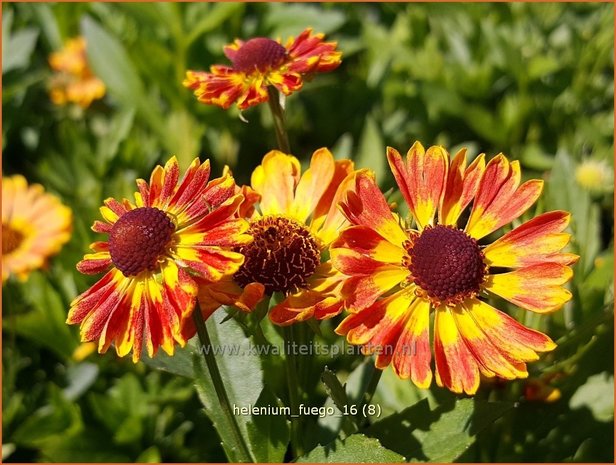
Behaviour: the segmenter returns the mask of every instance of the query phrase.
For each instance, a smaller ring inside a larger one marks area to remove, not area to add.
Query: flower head
[[[335,42],[323,42],[323,34],[313,35],[311,29],[307,29],[295,38],[290,38],[284,46],[279,42],[268,38],[258,37],[246,41],[238,40],[224,48],[224,52],[231,62],[231,66],[215,65],[210,68],[210,72],[188,71],[183,85],[191,89],[200,102],[220,106],[225,109],[234,103],[242,110],[268,100],[267,86],[272,85],[286,96],[301,89],[305,78],[315,73],[330,71],[338,67],[341,61],[341,52],[337,51]]]
[[[30,272],[43,266],[48,257],[58,252],[61,248],[70,238],[72,214],[69,208],[61,204],[58,198],[53,195],[46,193],[41,185],[37,184],[28,185],[24,177],[20,175],[16,175],[2,179],[2,282],[6,281],[12,273],[24,281]]]
[[[62,50],[52,53],[49,58],[50,67],[56,72],[53,77],[51,83],[50,98],[55,105],[63,105],[67,103],[74,103],[84,108],[89,107],[93,100],[100,99],[104,96],[106,89],[102,81],[94,75],[88,65],[86,57],[86,42],[81,36],[68,41]]]
[[[340,297],[341,274],[332,269],[330,262],[324,259],[329,246],[343,226],[348,224],[337,207],[338,202],[352,183],[354,174],[352,161],[346,160],[335,161],[331,153],[323,148],[313,154],[309,169],[301,174],[299,161],[295,157],[276,151],[269,152],[252,174],[252,188],[246,188],[252,194],[247,194],[248,202],[242,214],[250,219],[249,234],[255,238],[253,242],[238,249],[245,257],[244,263],[234,275],[211,285],[201,287],[199,297],[206,317],[221,304],[233,305],[245,311],[251,311],[265,294],[282,293],[285,299],[271,309],[270,318],[275,324],[286,325],[313,317],[320,319],[331,317],[342,312],[342,301]]]
[[[561,286],[573,276],[570,266],[578,256],[561,252],[571,236],[562,232],[567,226],[571,215],[562,211],[544,213],[517,227],[486,247],[479,243],[483,238],[520,216],[535,202],[542,190],[542,180],[530,180],[520,185],[520,170],[518,161],[509,162],[501,153],[486,164],[483,153],[467,167],[465,151],[461,151],[450,161],[448,153],[441,147],[430,147],[426,152],[420,143],[415,143],[404,161],[396,150],[388,148],[388,160],[397,183],[409,207],[413,223],[404,221],[390,209],[370,174],[364,172],[357,176],[355,186],[340,204],[352,226],[343,231],[331,248],[332,263],[348,277],[342,289],[350,313],[335,330],[351,343],[361,345],[366,353],[377,352],[376,365],[382,369],[391,363],[397,375],[425,389],[432,380],[429,326],[430,312],[434,311],[434,337],[435,371],[437,384],[458,393],[476,393],[481,376],[511,379],[528,377],[526,362],[536,360],[539,352],[551,351],[555,345],[548,336],[524,326],[479,298],[493,293],[527,310],[544,313],[556,310],[571,298],[571,293]],[[458,228],[458,219],[473,201],[465,228]]]
[[[614,187],[613,169],[608,164],[605,160],[586,159],[576,167],[575,176],[577,183],[586,190],[592,193],[603,193],[612,191]]]
[[[85,274],[106,273],[95,285],[72,302],[67,324],[81,323],[81,341],[98,341],[98,352],[105,352],[113,341],[119,356],[125,356],[132,348],[134,361],[138,360],[144,343],[151,358],[161,346],[169,355],[173,354],[175,342],[183,346],[195,331],[190,318],[196,300],[197,286],[195,279],[207,282],[219,281],[225,274],[236,272],[243,261],[243,255],[231,250],[251,242],[251,237],[245,234],[249,224],[235,214],[244,197],[237,193],[234,179],[228,174],[208,182],[210,175],[209,160],[202,164],[195,159],[180,182],[178,162],[173,156],[164,167],[156,166],[148,183],[137,179],[139,191],[135,193],[135,201],[108,199],[100,210],[105,222],[96,221],[92,228],[96,232],[108,234],[108,240],[91,244],[94,253],[86,255],[76,268]]]

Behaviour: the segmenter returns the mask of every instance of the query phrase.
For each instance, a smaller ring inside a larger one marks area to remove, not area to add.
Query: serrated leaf
[[[321,446],[316,448],[307,455],[297,460],[298,463],[312,462],[321,463],[361,462],[364,463],[399,463],[405,461],[404,457],[382,446],[377,439],[367,437],[362,434],[355,434],[350,436],[343,441],[339,440],[325,446]]]

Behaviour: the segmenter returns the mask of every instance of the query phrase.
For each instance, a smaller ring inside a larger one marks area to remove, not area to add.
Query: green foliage
[[[559,347],[529,366],[529,378],[560,390],[561,398],[553,403],[527,400],[524,381],[485,384],[474,399],[457,397],[440,389],[421,390],[385,369],[371,403],[379,408],[379,415],[345,415],[344,407],[361,405],[373,371],[372,362],[352,352],[298,357],[299,402],[332,410],[334,415],[302,417],[304,454],[298,462],[438,462],[613,461],[613,303],[614,299],[613,188],[590,191],[576,180],[576,169],[586,160],[600,161],[613,171],[614,9],[611,3],[479,4],[429,3],[292,4],[280,3],[2,3],[3,10],[3,168],[5,175],[20,173],[61,198],[73,211],[73,235],[62,251],[24,283],[12,279],[3,285],[3,462],[219,462],[239,459],[229,440],[231,433],[195,339],[171,356],[161,352],[136,364],[110,353],[80,358],[79,330],[65,324],[69,302],[98,279],[77,273],[74,267],[98,236],[89,230],[105,197],[132,197],[135,179],[148,176],[153,166],[176,154],[183,169],[197,156],[211,159],[214,177],[228,164],[239,183],[249,183],[251,171],[276,142],[266,106],[246,110],[241,121],[238,110],[201,105],[182,84],[186,69],[207,70],[210,65],[229,63],[221,48],[235,39],[259,36],[287,38],[310,26],[339,43],[344,63],[334,72],[320,75],[286,100],[286,116],[292,151],[305,164],[316,148],[329,146],[337,158],[352,158],[357,168],[372,168],[384,191],[394,186],[385,157],[386,145],[405,153],[416,139],[427,145],[443,144],[452,152],[467,146],[471,157],[482,151],[490,157],[501,151],[521,162],[524,177],[545,179],[545,195],[518,223],[547,210],[562,209],[572,212],[570,252],[581,255],[570,287],[574,299],[552,315],[534,315],[499,301],[499,305],[528,326],[549,333]],[[215,356],[232,402],[240,407],[290,406],[286,383],[286,356],[270,353]],[[87,109],[53,106],[48,97],[51,75],[47,57],[67,40],[81,34],[88,40],[88,62],[107,87],[107,96]],[[214,347],[235,345],[244,352],[251,343],[278,349],[284,344],[281,330],[268,322],[265,305],[252,315],[216,313],[207,323]],[[248,415],[236,416],[253,460],[265,462],[291,461],[291,418],[287,415]],[[334,332],[338,318],[298,331],[300,339],[342,349],[346,347]],[[403,203],[395,192],[388,200]]]

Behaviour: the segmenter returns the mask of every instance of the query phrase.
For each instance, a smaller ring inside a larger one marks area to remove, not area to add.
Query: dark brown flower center
[[[24,235],[20,232],[14,229],[8,225],[3,223],[2,226],[2,253],[3,255],[11,253],[19,247],[24,239]]]
[[[434,305],[453,305],[475,295],[479,292],[486,274],[487,268],[484,262],[484,256],[476,241],[461,230],[448,226],[438,225],[433,227],[429,225],[420,233],[410,238],[407,249],[409,255],[407,265],[411,273],[411,279]]]
[[[292,219],[276,216],[270,216],[253,221],[248,232],[255,238],[252,243],[239,249],[245,256],[244,264],[234,276],[234,280],[243,287],[252,282],[257,282],[265,285],[265,292],[270,295],[274,292],[291,292],[306,286],[306,280],[313,274],[320,262],[320,251],[317,243],[307,228]]]
[[[266,38],[253,38],[244,43],[237,51],[232,61],[234,69],[241,72],[250,72],[255,70],[264,71],[270,68],[280,65],[286,57],[286,49],[276,41]]]
[[[109,247],[111,258],[115,266],[126,276],[134,276],[145,270],[153,270],[158,262],[159,257],[165,253],[175,228],[174,224],[165,212],[153,207],[141,207],[130,211],[122,215],[114,225],[109,235]]]

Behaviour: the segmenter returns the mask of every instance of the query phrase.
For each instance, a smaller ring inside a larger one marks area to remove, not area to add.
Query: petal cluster
[[[432,381],[430,338],[430,313],[434,312],[433,346],[436,383],[455,392],[476,393],[481,376],[513,379],[527,376],[526,362],[537,360],[538,353],[551,350],[556,346],[546,335],[526,327],[479,298],[493,293],[529,311],[544,313],[556,310],[571,298],[571,293],[562,286],[573,276],[570,266],[579,257],[562,251],[571,237],[564,231],[569,221],[569,214],[561,211],[544,213],[512,230],[477,253],[485,265],[486,274],[478,273],[479,291],[473,290],[442,301],[431,296],[425,282],[413,275],[413,259],[418,259],[413,248],[418,238],[438,228],[454,228],[460,232],[452,236],[466,244],[480,240],[520,216],[537,200],[542,188],[542,180],[521,181],[519,163],[499,154],[486,163],[483,153],[467,166],[465,150],[459,152],[451,159],[445,148],[434,146],[426,150],[416,142],[404,158],[394,149],[388,148],[387,157],[396,181],[410,211],[410,219],[404,220],[392,211],[370,172],[361,172],[341,203],[342,210],[351,224],[331,246],[331,255],[334,266],[346,276],[343,293],[349,313],[336,330],[351,343],[362,345],[365,353],[376,353],[376,366],[383,369],[390,364],[401,378],[410,378],[418,387],[427,387]],[[456,242],[442,244],[449,252],[435,255],[456,261]],[[470,204],[470,213],[465,226],[458,229],[458,220]],[[451,282],[451,276],[438,277],[438,268],[429,270],[435,279]],[[452,264],[448,262],[442,269],[450,270]]]
[[[286,96],[301,89],[305,80],[315,73],[328,72],[338,67],[341,62],[341,52],[337,50],[335,42],[325,42],[323,33],[313,34],[311,29],[307,29],[295,38],[290,38],[284,46],[280,42],[265,38],[254,38],[245,42],[239,39],[224,48],[225,55],[231,60],[231,65],[215,65],[210,67],[210,72],[188,70],[183,85],[192,90],[200,102],[219,106],[226,109],[234,103],[242,110],[268,100],[268,86],[273,86]]]
[[[63,105],[69,103],[74,103],[84,108],[89,107],[94,100],[100,99],[105,95],[106,89],[104,83],[94,75],[87,62],[86,55],[86,43],[84,38],[78,37],[67,42],[63,49],[51,54],[49,58],[49,64],[55,72],[51,81],[50,98],[55,105]]]
[[[244,197],[237,193],[233,177],[228,173],[210,181],[210,163],[194,160],[181,180],[178,161],[173,156],[164,167],[158,165],[152,172],[149,183],[140,179],[134,201],[109,198],[100,210],[104,221],[96,221],[92,228],[96,232],[110,235],[108,240],[96,242],[91,245],[93,253],[87,254],[77,267],[80,272],[89,274],[106,273],[99,281],[72,302],[67,322],[71,324],[81,324],[81,337],[83,341],[98,341],[98,352],[105,352],[113,342],[119,356],[124,356],[132,350],[134,362],[138,360],[144,344],[150,357],[161,347],[169,354],[173,354],[175,343],[182,345],[196,332],[190,317],[194,307],[198,290],[196,279],[205,282],[216,282],[227,274],[235,272],[243,262],[243,256],[231,249],[251,242],[251,237],[245,234],[249,224],[235,215]],[[162,228],[171,227],[171,231],[156,235],[156,228]],[[148,247],[148,240],[153,243],[155,254]],[[142,210],[154,214],[139,214]]]
[[[70,209],[62,204],[57,197],[44,191],[43,187],[37,183],[29,185],[24,177],[20,175],[2,178],[2,282],[6,281],[11,274],[24,281],[30,272],[43,266],[48,258],[57,253],[70,238],[72,218],[72,213]]]

